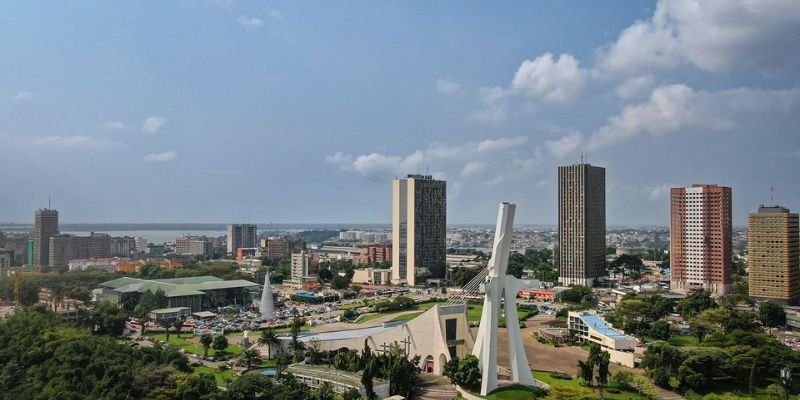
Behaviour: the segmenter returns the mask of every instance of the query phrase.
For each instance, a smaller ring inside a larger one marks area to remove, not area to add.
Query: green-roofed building
[[[248,303],[248,293],[258,291],[261,285],[245,280],[225,280],[211,276],[199,276],[195,277],[149,280],[125,277],[102,283],[100,286],[103,290],[103,298],[118,304],[136,304],[144,293],[148,291],[155,292],[159,289],[163,291],[168,300],[167,308],[188,307],[194,312],[235,304],[241,305]]]

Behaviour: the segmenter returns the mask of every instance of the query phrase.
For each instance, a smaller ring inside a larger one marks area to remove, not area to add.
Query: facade
[[[58,211],[53,209],[40,209],[35,212],[35,224],[33,232],[31,234],[33,242],[33,251],[32,262],[33,266],[44,270],[48,270],[50,265],[50,238],[59,234]]]
[[[291,255],[291,276],[293,279],[316,276],[319,272],[319,259],[318,257],[303,250],[300,251]]]
[[[408,175],[407,178],[393,180],[393,190],[392,219],[393,223],[392,240],[392,279],[395,284],[405,283],[411,286],[417,285],[417,275],[426,274],[436,278],[445,278],[446,266],[446,181],[432,179],[431,175]]]
[[[146,280],[126,277],[117,279],[99,284],[103,291],[103,299],[119,304],[127,300],[137,301],[147,290],[154,291],[163,290],[168,301],[167,308],[188,307],[193,312],[236,304],[242,305],[247,303],[247,292],[255,292],[259,290],[260,285],[246,280],[231,280],[227,281],[211,276],[201,276],[197,277],[151,280]]]
[[[176,253],[182,255],[189,255],[197,257],[210,258],[213,256],[213,247],[211,241],[204,237],[188,236],[187,236],[176,239]]]
[[[91,233],[91,236],[80,236],[64,234],[54,236],[49,239],[49,268],[63,268],[67,267],[70,261],[74,259],[101,258],[110,258],[110,236],[106,234]]]
[[[313,341],[319,345],[319,349],[325,351],[334,351],[343,348],[362,350],[366,340],[373,352],[386,351],[391,345],[397,345],[404,349],[409,358],[419,355],[421,372],[442,376],[446,362],[455,357],[462,358],[470,354],[474,345],[474,341],[466,317],[466,305],[461,304],[453,305],[437,305],[412,320],[388,323],[375,327],[329,332],[311,333],[299,339],[307,345]],[[286,338],[282,338],[281,346],[287,350],[290,341]]]
[[[110,255],[114,257],[128,257],[136,251],[136,239],[132,237],[124,236],[126,237],[111,237],[110,242]]]
[[[611,350],[629,352],[634,352],[637,342],[634,337],[628,336],[616,330],[610,326],[601,318],[595,314],[587,312],[577,312],[569,311],[568,324],[569,330],[575,334],[579,339],[585,342],[597,343],[605,350]]]
[[[126,264],[131,262],[130,258],[91,258],[89,259],[73,259],[68,262],[68,271],[72,272],[75,271],[85,271],[91,269],[102,270],[109,272],[117,272],[120,264]]]
[[[353,274],[352,281],[354,283],[373,285],[387,285],[391,283],[391,276],[392,270],[389,268],[384,269],[372,268],[364,268],[362,269],[355,269]]]
[[[353,257],[352,262],[357,265],[361,264],[388,263],[392,263],[392,246],[384,245],[365,245],[367,246],[362,246],[359,254]]]
[[[234,256],[239,248],[252,248],[257,247],[258,243],[257,236],[257,226],[253,224],[233,224],[228,225],[227,246],[227,253]]]
[[[723,295],[729,292],[732,282],[732,197],[731,188],[715,185],[702,184],[689,187],[671,189],[670,212],[670,242],[671,290],[681,293],[687,293],[696,290],[707,290],[716,295]]]
[[[4,274],[8,268],[12,267],[14,262],[14,254],[13,250],[5,249],[0,247],[0,279],[3,279]]]
[[[605,275],[606,231],[605,190],[605,168],[583,163],[574,165],[558,167],[559,242],[557,256],[559,272],[559,281],[564,285],[583,285],[592,286],[595,279]]]
[[[797,213],[790,213],[789,209],[778,206],[760,206],[757,212],[749,213],[748,230],[748,252],[749,296],[761,300],[769,300],[784,304],[797,304],[800,299],[800,242]]]
[[[269,259],[279,259],[287,257],[290,253],[289,252],[289,247],[288,240],[284,239],[268,239],[266,245],[266,257]]]

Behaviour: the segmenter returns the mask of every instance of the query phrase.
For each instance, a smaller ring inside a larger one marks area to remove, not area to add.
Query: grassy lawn
[[[468,304],[467,316],[468,322],[472,322],[479,323],[481,319],[483,305],[479,304]]]
[[[577,378],[566,379],[562,379],[551,377],[549,371],[533,371],[534,378],[553,386],[581,387],[580,382]],[[620,393],[612,393],[607,390],[603,390],[603,397],[607,400],[645,400],[646,398],[635,392],[626,390],[611,382],[607,387],[613,390],[618,390]]]
[[[427,302],[419,304],[412,308],[406,310],[372,314],[366,316],[358,321],[359,324],[367,322],[383,316],[390,315],[398,314],[410,311],[419,310],[419,312],[417,312],[405,315],[399,315],[390,321],[399,321],[401,320],[406,321],[418,316],[429,309],[436,305],[446,304],[444,302]]]
[[[363,300],[365,301],[358,302],[354,302],[349,304],[342,305],[338,308],[341,310],[347,310],[367,306],[371,303],[367,300]]]
[[[486,399],[493,400],[529,400],[533,398],[534,389],[524,386],[517,385],[515,386],[511,386],[498,389],[490,393],[486,397]]]
[[[213,375],[216,381],[217,385],[224,385],[227,381],[232,380],[235,376],[231,370],[227,370],[221,371],[218,369],[211,368],[204,366],[200,366],[198,367],[194,367],[194,373],[197,374],[204,373],[208,373]]]
[[[195,344],[188,341],[185,336],[178,338],[176,334],[171,334],[169,340],[169,344],[183,349],[190,353],[200,355],[204,355],[204,348],[199,343]],[[242,347],[238,345],[232,344],[226,349],[225,353],[230,356],[234,356],[240,354],[242,351]],[[163,342],[166,341],[166,334],[147,334],[146,336],[159,340]],[[213,348],[209,348],[208,356],[216,356],[216,352]]]
[[[685,335],[672,335],[668,341],[672,346],[681,347],[688,347],[697,346],[699,343],[697,338],[693,336]]]
[[[425,312],[423,311],[419,311],[421,312],[414,312],[406,314],[396,316],[396,317],[390,320],[390,322],[401,321],[408,321],[417,317],[423,313]]]

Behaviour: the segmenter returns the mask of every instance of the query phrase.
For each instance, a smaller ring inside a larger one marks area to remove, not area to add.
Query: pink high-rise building
[[[704,289],[715,295],[724,295],[730,291],[732,280],[732,214],[731,187],[702,184],[684,188],[671,188],[670,217],[670,237],[671,289],[683,293]]]

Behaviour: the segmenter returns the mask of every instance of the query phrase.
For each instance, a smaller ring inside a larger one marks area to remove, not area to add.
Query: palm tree
[[[182,319],[178,318],[173,322],[172,326],[175,330],[177,335],[179,339],[180,338],[181,330],[182,332],[183,323]]]
[[[315,396],[315,400],[334,400],[335,396],[335,393],[332,386],[329,382],[324,382],[316,391]]]
[[[241,355],[241,359],[243,360],[245,364],[247,369],[251,369],[254,363],[259,360],[259,354],[257,350],[250,348],[252,349],[244,349]]]
[[[164,328],[166,336],[166,342],[169,343],[170,335],[170,329],[171,323],[170,325],[169,321],[163,320],[161,322],[160,320],[160,325]]]
[[[260,345],[268,347],[268,359],[272,358],[271,357],[271,349],[272,345],[279,344],[280,342],[276,333],[272,328],[268,328],[263,330],[256,342]]]
[[[204,356],[207,357],[208,355],[208,351],[213,342],[213,337],[209,334],[206,333],[201,336],[199,340],[200,344],[203,346],[204,350]]]

